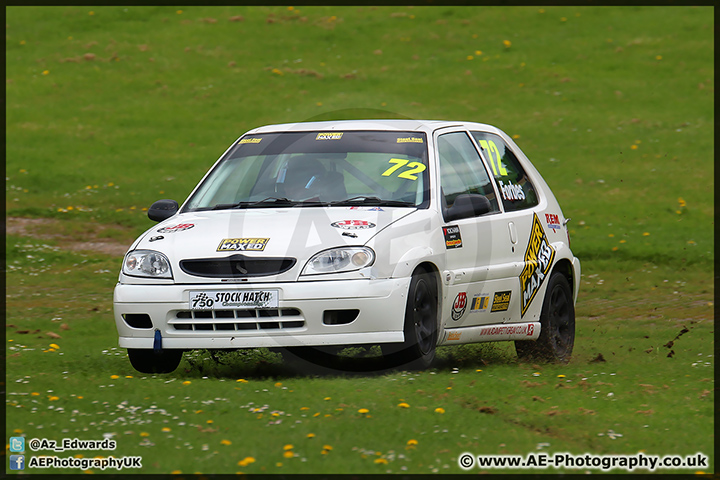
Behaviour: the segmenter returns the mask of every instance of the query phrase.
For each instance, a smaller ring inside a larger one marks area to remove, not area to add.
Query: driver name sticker
[[[331,223],[332,227],[338,228],[346,230],[354,230],[374,228],[376,225],[373,223],[363,220],[345,220]]]
[[[524,258],[525,265],[519,277],[521,289],[521,318],[525,314],[529,306],[533,300],[549,272],[553,262],[555,254],[555,250],[549,243],[544,230],[536,214],[534,214],[530,237]]]
[[[237,143],[242,144],[257,144],[261,142],[262,140],[261,136],[260,138],[255,137],[257,138],[246,138],[242,139]]]
[[[179,224],[174,226],[164,227],[157,230],[158,233],[173,233],[183,231],[190,229],[194,227],[194,224]]]
[[[192,310],[208,310],[234,308],[234,309],[265,308],[277,308],[279,303],[279,294],[277,289],[270,289],[268,290],[249,290],[227,291],[216,291],[212,290],[194,291],[189,291],[189,308]]]
[[[316,140],[339,140],[342,138],[343,134],[342,132],[332,132],[328,133],[318,133],[316,137]]]
[[[263,251],[270,239],[268,238],[228,238],[221,241],[216,251],[220,252],[223,251]]]

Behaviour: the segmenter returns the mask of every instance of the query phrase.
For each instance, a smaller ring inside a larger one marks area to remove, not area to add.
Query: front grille
[[[168,324],[177,331],[257,331],[299,329],[306,325],[300,311],[296,309],[287,308],[285,309],[260,309],[238,310],[200,310],[178,311],[173,319],[169,320]]]
[[[285,272],[292,268],[296,262],[296,258],[272,257],[249,257],[239,254],[224,258],[189,259],[180,261],[180,267],[185,273],[196,276],[216,278],[223,277],[230,277],[234,278],[241,277],[251,277],[275,275]]]

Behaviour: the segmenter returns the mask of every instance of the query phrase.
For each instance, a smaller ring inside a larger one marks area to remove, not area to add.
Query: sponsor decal
[[[407,137],[405,138],[397,138],[397,143],[424,143],[424,142],[423,138],[419,137]]]
[[[460,319],[463,315],[466,309],[467,305],[467,296],[466,292],[460,292],[456,297],[453,304],[452,309],[451,315],[453,320],[456,321]]]
[[[459,341],[461,337],[461,332],[449,332],[448,336],[447,341]]]
[[[316,140],[338,140],[342,138],[343,134],[342,132],[332,132],[328,133],[318,133],[316,137]]]
[[[369,211],[383,211],[385,210],[381,207],[366,207],[352,206],[347,208],[350,210]]]
[[[447,249],[456,248],[462,248],[462,242],[460,230],[459,226],[448,226],[446,227],[442,227],[443,232]]]
[[[491,308],[491,312],[507,311],[508,310],[511,297],[511,291],[504,291],[500,292],[494,292],[493,303]]]
[[[345,220],[331,223],[332,227],[338,228],[346,230],[353,230],[374,228],[376,225],[373,223],[363,220]]]
[[[561,227],[559,219],[559,216],[555,214],[545,214],[546,220],[546,221],[548,228],[552,229],[555,234],[556,230],[556,229],[560,229]]]
[[[194,224],[179,224],[172,226],[168,227],[164,227],[157,230],[158,233],[173,233],[188,230],[194,227]]]
[[[250,291],[193,291],[189,292],[189,305],[190,309],[195,310],[204,309],[208,310],[231,307],[236,308],[277,308],[279,299],[278,294],[278,290],[254,290]]]
[[[480,330],[480,335],[487,336],[514,335],[521,335],[532,336],[534,331],[534,325],[530,324],[522,324],[518,325],[507,325],[487,327]]]
[[[484,312],[488,310],[490,295],[488,294],[482,294],[478,295],[475,295],[472,300],[470,309],[472,313],[478,312],[476,313]]]
[[[255,137],[257,138],[244,138],[242,139],[237,143],[242,144],[257,144],[261,142],[263,138],[259,138]]]
[[[509,201],[518,201],[526,199],[525,193],[521,186],[512,184],[510,181],[506,186],[502,181],[498,181],[503,199]]]
[[[164,239],[164,236],[160,235],[158,236],[154,236],[149,239],[149,242],[152,242]]]
[[[216,251],[220,252],[223,251],[263,251],[269,241],[269,238],[230,238],[226,239],[222,239]]]
[[[524,258],[525,266],[519,277],[521,289],[521,318],[525,313],[533,300],[549,272],[555,256],[555,251],[548,241],[544,230],[536,214],[534,214],[532,227],[528,245]]]

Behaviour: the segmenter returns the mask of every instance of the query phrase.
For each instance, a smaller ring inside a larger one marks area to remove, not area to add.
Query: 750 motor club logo
[[[460,319],[463,315],[466,309],[467,305],[467,292],[460,292],[456,297],[453,304],[452,309],[451,315],[453,320],[456,321]]]

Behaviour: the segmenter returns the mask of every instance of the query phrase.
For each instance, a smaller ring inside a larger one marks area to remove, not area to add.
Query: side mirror
[[[478,194],[459,194],[456,198],[452,206],[444,211],[444,215],[446,222],[450,222],[465,218],[470,218],[480,216],[491,211],[491,206],[490,202],[485,196]]]
[[[159,200],[152,204],[147,213],[149,218],[154,221],[160,222],[174,215],[178,211],[179,207],[178,203],[174,200],[165,199]]]

